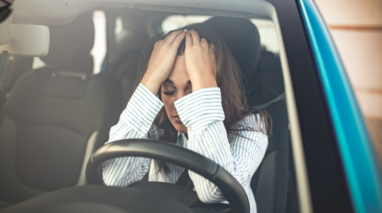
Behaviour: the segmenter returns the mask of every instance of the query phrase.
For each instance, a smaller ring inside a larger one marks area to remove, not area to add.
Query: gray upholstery
[[[267,213],[283,213],[286,211],[287,191],[288,174],[290,147],[289,123],[287,115],[285,100],[281,99],[272,103],[265,108],[271,117],[272,121],[272,135],[270,136],[266,154],[262,163],[256,172],[252,179],[251,184],[257,203],[258,212]],[[249,95],[251,104],[262,104],[270,102],[284,93],[284,87],[281,66],[278,56],[262,48],[259,64],[252,78],[256,78],[261,79],[260,89],[256,89],[256,86],[249,86],[247,94]]]
[[[256,86],[255,91],[259,91],[261,89],[260,84],[261,83],[260,79],[252,77],[257,74],[254,72],[256,67],[257,67],[261,56],[261,46],[260,35],[257,28],[250,21],[246,19],[238,18],[218,17],[214,17],[204,22],[204,24],[217,32],[222,36],[239,66],[242,72],[242,80],[247,90],[252,86]]]
[[[138,51],[129,51],[125,56],[125,60],[121,61],[121,62],[114,71],[117,78],[122,88],[123,96],[123,106],[126,106],[132,94],[134,89],[134,85],[138,69],[138,64],[140,55]]]
[[[269,213],[284,213],[286,210],[287,188],[288,173],[290,146],[290,139],[288,127],[288,120],[285,102],[281,100],[269,105],[266,109],[272,119],[272,134],[270,138],[266,154],[263,161],[256,172],[252,179],[251,184],[257,203],[258,212]],[[272,92],[268,95],[271,96]]]
[[[90,53],[94,43],[94,25],[91,12],[86,14],[81,15],[74,21],[66,25],[57,25],[49,26],[50,34],[50,38],[49,51],[47,57],[40,57],[45,63],[55,67],[57,70],[66,70],[80,72],[91,72],[93,68],[93,62]]]
[[[123,23],[123,31],[116,35],[114,31],[109,32],[111,38],[108,44],[108,60],[107,67],[114,72],[117,79],[119,81],[122,88],[123,96],[123,104],[125,107],[134,90],[136,76],[138,71],[141,50],[150,38],[146,25],[151,22],[147,20],[152,16],[148,16],[142,11],[138,11],[134,9],[127,9],[119,12],[110,18],[122,17]]]
[[[94,149],[99,147],[107,140],[110,127],[118,121],[119,114],[122,110],[122,100],[121,88],[111,73],[105,72],[92,77],[92,59],[90,53],[94,38],[94,28],[90,13],[80,16],[67,26],[58,26],[50,27],[51,33],[51,43],[60,40],[63,44],[50,46],[49,55],[43,59],[49,66],[27,72],[16,82],[7,99],[1,116],[0,127],[0,201],[10,204],[53,190],[76,185],[79,181],[80,173],[83,168],[84,157],[89,139],[96,131],[97,135]]]

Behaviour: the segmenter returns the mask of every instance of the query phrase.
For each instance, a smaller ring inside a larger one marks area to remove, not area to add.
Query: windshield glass
[[[242,94],[248,109],[265,116],[262,125],[269,124],[269,129],[263,132],[267,142],[262,154],[253,153],[246,160],[256,162],[245,186],[247,191],[251,191],[250,204],[257,205],[258,213],[268,209],[266,202],[277,199],[274,195],[270,195],[263,186],[269,185],[277,188],[276,191],[282,195],[285,206],[283,212],[298,212],[297,187],[294,162],[291,153],[291,129],[298,133],[299,127],[289,121],[287,106],[286,93],[292,93],[291,86],[285,87],[285,75],[289,75],[279,27],[273,8],[270,4],[258,1],[259,6],[251,14],[238,11],[223,12],[209,8],[202,10],[179,7],[138,4],[116,3],[85,1],[53,1],[49,7],[42,6],[44,1],[20,1],[16,4],[10,27],[19,29],[15,35],[19,40],[25,42],[19,49],[8,45],[1,55],[0,93],[5,97],[1,104],[15,129],[18,140],[17,170],[20,182],[33,189],[44,191],[51,191],[67,187],[86,184],[85,171],[87,162],[93,152],[119,133],[113,131],[113,126],[121,124],[126,108],[140,87],[136,84],[144,80],[138,71],[148,64],[140,59],[147,57],[145,47],[151,39],[158,35],[163,35],[191,24],[204,24],[222,39],[233,59],[237,70],[237,80],[244,85],[238,89],[237,94]],[[154,135],[142,120],[142,125],[134,127],[137,132],[144,131],[145,138]],[[142,104],[133,109],[135,115],[145,116],[151,113]],[[168,87],[162,86],[164,93],[176,85],[169,76],[167,80]],[[166,105],[163,94],[159,92],[155,94]],[[224,136],[229,139],[234,138],[234,134]],[[230,110],[224,110],[227,119]],[[179,49],[178,57],[184,56]],[[187,140],[192,135],[183,135]],[[180,131],[174,137],[181,137]],[[189,126],[186,131],[193,131]],[[242,109],[244,105],[235,108]],[[177,118],[181,122],[182,116]],[[140,123],[139,119],[132,119]],[[228,146],[235,146],[233,142]]]

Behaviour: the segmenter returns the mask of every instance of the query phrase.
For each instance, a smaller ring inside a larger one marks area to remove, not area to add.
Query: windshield
[[[169,6],[121,2],[115,3],[92,1],[35,1],[17,0],[14,6],[14,13],[9,22],[12,36],[23,44],[16,48],[13,43],[3,44],[0,65],[0,91],[4,99],[2,104],[8,124],[16,132],[17,142],[17,174],[21,183],[37,191],[52,191],[72,186],[80,186],[85,184],[85,169],[91,154],[109,140],[113,136],[112,127],[121,121],[120,117],[136,91],[140,78],[138,71],[142,66],[140,62],[145,46],[154,36],[172,31],[191,24],[210,23],[210,27],[223,39],[238,65],[240,72],[239,76],[244,85],[242,91],[251,109],[266,112],[269,116],[267,121],[272,124],[267,135],[268,145],[247,184],[248,190],[252,191],[257,203],[258,212],[267,209],[267,202],[276,199],[275,195],[270,195],[265,185],[277,186],[277,192],[281,193],[284,204],[284,212],[298,212],[297,197],[297,185],[294,162],[291,153],[291,134],[298,141],[299,128],[296,115],[292,116],[294,120],[290,122],[291,103],[286,94],[292,94],[291,84],[285,84],[289,72],[277,17],[271,4],[261,1],[254,1],[253,12],[243,12],[245,5],[234,11],[219,10],[207,4],[204,10],[173,5]],[[136,109],[137,114],[145,115],[143,106]],[[145,127],[141,126],[138,131],[149,131]],[[251,160],[256,158],[255,153]]]

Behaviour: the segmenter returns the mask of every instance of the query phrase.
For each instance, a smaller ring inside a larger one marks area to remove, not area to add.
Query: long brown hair
[[[214,48],[216,63],[216,76],[217,84],[221,91],[222,103],[225,119],[223,122],[228,134],[229,135],[243,136],[239,132],[246,131],[260,131],[268,136],[270,133],[270,119],[268,114],[265,110],[257,109],[253,109],[248,105],[246,97],[240,69],[235,59],[232,55],[228,47],[222,38],[212,30],[202,24],[192,24],[184,27],[178,30],[188,30],[195,29],[199,34],[200,38],[205,38],[209,44],[213,44]],[[151,39],[142,50],[138,73],[135,83],[137,87],[143,77],[147,69],[148,63],[155,44],[157,41],[162,40],[172,32],[168,32],[167,34],[159,34]],[[175,144],[177,136],[177,132],[169,120],[163,107],[153,122],[159,129],[163,129],[164,133],[160,140],[168,141]],[[250,114],[258,114],[255,118],[258,122],[264,124],[260,130],[257,126],[256,128],[246,124],[240,125],[237,123]],[[177,55],[180,56],[184,54],[185,50],[185,40],[184,38],[178,49]],[[158,161],[160,168],[167,174],[169,173],[169,169],[165,162]],[[161,94],[159,90],[159,98]]]

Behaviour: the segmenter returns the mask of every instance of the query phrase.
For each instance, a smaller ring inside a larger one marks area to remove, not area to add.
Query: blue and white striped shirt
[[[227,135],[223,122],[225,117],[222,105],[220,87],[202,89],[181,98],[174,103],[181,121],[188,129],[188,138],[182,133],[178,133],[176,144],[194,151],[212,160],[224,168],[233,175],[242,186],[248,197],[251,208],[251,213],[256,213],[256,202],[250,186],[251,179],[263,158],[268,144],[268,137],[260,131],[245,131],[240,133],[245,137]],[[157,128],[153,123],[157,114],[163,106],[162,102],[140,83],[121,115],[119,122],[111,128],[109,142],[129,138],[149,138],[158,139],[163,135],[163,130]],[[158,166],[155,160],[141,157],[123,157],[110,160],[103,164],[103,179],[107,186],[127,186],[142,179],[149,169],[149,181],[175,183],[183,172],[184,168],[168,163],[171,172],[167,175],[162,171],[158,172]],[[209,181],[189,170],[190,177],[194,184],[199,199],[205,203],[216,203],[225,201],[221,191]],[[242,125],[250,125],[255,129],[260,129],[262,124],[256,121],[255,115],[251,115],[238,122]]]

